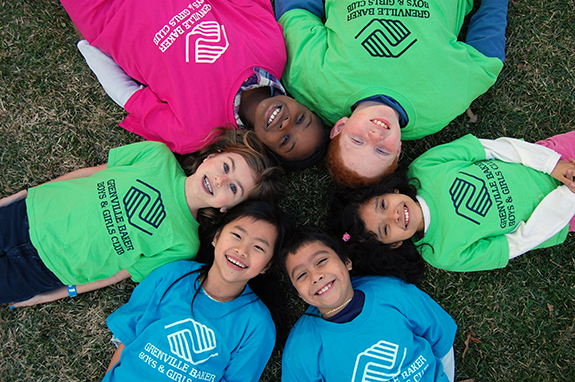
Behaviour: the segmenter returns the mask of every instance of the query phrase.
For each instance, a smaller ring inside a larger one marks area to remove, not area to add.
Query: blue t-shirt
[[[194,301],[192,315],[192,300],[199,283],[197,270],[202,265],[192,261],[177,261],[158,268],[136,287],[128,303],[107,318],[108,327],[126,347],[122,352],[120,361],[105,376],[103,381],[176,381],[189,382],[236,381],[241,382],[258,380],[272,352],[275,341],[275,327],[268,309],[248,286],[237,299],[227,302],[218,302],[212,299],[201,289]]]
[[[353,289],[364,291],[365,302],[362,312],[349,323],[332,323],[321,318],[316,307],[309,307],[307,315],[302,316],[291,331],[283,354],[282,369],[282,381],[372,381],[379,380],[408,381],[449,381],[443,370],[441,360],[450,350],[453,344],[457,326],[452,318],[434,301],[426,294],[413,285],[390,277],[367,276],[352,279]]]

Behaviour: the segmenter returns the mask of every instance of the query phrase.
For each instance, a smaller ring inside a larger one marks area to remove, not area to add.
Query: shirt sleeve
[[[479,139],[486,152],[486,159],[496,159],[507,162],[522,164],[526,166],[545,173],[551,174],[561,156],[553,150],[543,146],[517,139],[504,137],[495,140]]]
[[[509,257],[509,246],[504,234],[481,239],[471,243],[466,248],[455,248],[448,252],[444,252],[435,248],[435,250],[424,248],[423,250],[430,253],[424,256],[429,263],[436,268],[459,272],[477,271],[497,269],[505,267],[508,263]]]
[[[85,39],[78,42],[77,47],[85,59],[87,64],[96,76],[105,91],[115,103],[122,107],[126,104],[127,100],[138,90],[144,87],[138,84],[126,74],[124,70],[114,61],[112,57],[106,54],[96,47],[91,46]]]
[[[509,259],[517,257],[541,244],[561,231],[575,215],[575,193],[571,192],[567,186],[562,185],[547,195],[539,204],[533,212],[527,222],[520,222],[515,230],[505,235],[509,244]]]
[[[248,313],[249,317],[245,319],[250,323],[251,331],[242,342],[237,350],[233,353],[221,382],[245,382],[252,381],[257,382],[260,378],[263,371],[271,355],[275,341],[275,328],[269,312],[262,310],[255,313]],[[258,322],[254,322],[256,317],[261,317]]]
[[[136,263],[129,267],[127,269],[131,276],[134,282],[140,282],[148,276],[153,271],[163,265],[178,260],[190,260],[194,259],[197,251],[194,251],[191,246],[184,243],[177,245],[172,248],[165,250],[152,256],[147,256],[143,255],[139,257]]]
[[[275,0],[275,9],[276,19],[279,20],[283,14],[293,9],[302,9],[310,12],[319,18],[323,18],[325,14],[324,5],[323,0]]]
[[[166,145],[158,142],[140,142],[114,148],[109,151],[107,168],[119,166],[130,166],[143,160],[150,161],[158,160],[165,161],[170,157],[174,158],[173,155]]]
[[[121,124],[122,127],[149,140],[162,142],[166,144],[172,151],[183,154],[194,152],[200,150],[207,142],[205,132],[200,129],[197,130],[184,125],[178,118],[168,103],[161,100],[157,96],[148,86],[135,92],[128,100],[125,105],[125,110],[131,114]]]
[[[128,302],[119,308],[107,318],[107,325],[114,335],[125,345],[130,344],[138,335],[142,327],[140,324],[149,307],[153,306],[155,310],[158,303],[157,293],[163,293],[165,289],[159,287],[163,278],[168,270],[168,266],[159,269],[144,280],[135,288]]]
[[[408,298],[404,299],[405,305],[407,311],[405,315],[412,325],[414,334],[426,339],[430,345],[435,356],[440,359],[447,355],[453,346],[457,329],[457,325],[448,313],[428,295],[411,284],[406,284],[398,280],[398,282],[403,284]]]
[[[279,21],[284,30],[284,35],[288,57],[287,62],[282,80],[284,84],[289,89],[290,84],[297,84],[309,76],[309,63],[310,57],[324,57],[329,49],[327,32],[321,18],[306,10],[298,9],[294,9],[289,12],[284,14]]]
[[[296,324],[292,331],[284,349],[282,356],[281,379],[282,382],[299,382],[303,381],[310,382],[321,382],[323,379],[317,367],[318,359],[318,350],[317,348],[319,340],[314,336],[300,333],[301,327]]]

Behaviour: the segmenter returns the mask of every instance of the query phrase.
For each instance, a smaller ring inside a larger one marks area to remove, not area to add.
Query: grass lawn
[[[59,2],[52,0],[0,1],[0,197],[40,184],[75,169],[104,163],[111,148],[141,140],[116,125],[126,113],[108,98],[75,48],[76,37],[71,22]],[[430,268],[421,287],[445,308],[459,325],[455,345],[456,381],[544,381],[575,380],[575,236],[571,234],[562,246],[534,251],[513,261],[504,270],[459,274]],[[466,116],[460,116],[441,132],[420,141],[404,143],[404,164],[432,146],[450,141],[471,132],[480,137],[512,136],[532,141],[575,129],[575,0],[554,1],[512,0],[510,4],[506,64],[495,86],[471,105],[479,120],[472,124]],[[34,307],[12,310],[0,307],[0,381],[99,381],[103,376],[114,350],[104,318],[128,300],[135,283],[127,281],[111,287],[74,298]],[[289,191],[281,205],[302,223],[322,224],[330,195],[336,188],[323,165],[289,176]],[[279,381],[281,356],[275,353],[262,377],[262,381]],[[295,296],[289,294],[293,306],[301,308]]]

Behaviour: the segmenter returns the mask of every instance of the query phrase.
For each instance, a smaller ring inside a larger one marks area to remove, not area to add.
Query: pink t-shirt
[[[90,43],[112,56],[128,75],[147,86],[133,94],[124,107],[130,115],[119,125],[147,139],[164,142],[174,151],[184,153],[196,151],[208,143],[206,139],[213,128],[227,125],[236,126],[233,110],[233,100],[243,82],[252,74],[256,65],[281,79],[286,61],[286,50],[281,27],[275,20],[270,0],[171,0],[167,1],[147,0],[111,0],[100,2],[73,0],[62,0],[63,4],[75,24]]]

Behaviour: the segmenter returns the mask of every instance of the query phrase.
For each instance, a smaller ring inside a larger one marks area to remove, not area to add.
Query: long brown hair
[[[213,130],[210,136],[214,137],[214,141],[199,152],[183,155],[176,155],[180,164],[184,170],[187,176],[192,175],[206,158],[211,154],[223,152],[236,153],[243,157],[252,171],[255,177],[256,185],[252,191],[248,194],[248,199],[258,199],[273,202],[277,201],[283,193],[285,189],[283,178],[284,172],[275,159],[267,155],[267,150],[261,141],[256,136],[254,131],[248,130],[238,130],[224,127],[220,127]],[[213,218],[219,216],[219,211],[212,208],[207,208],[199,212],[199,215],[203,215],[209,218]]]

